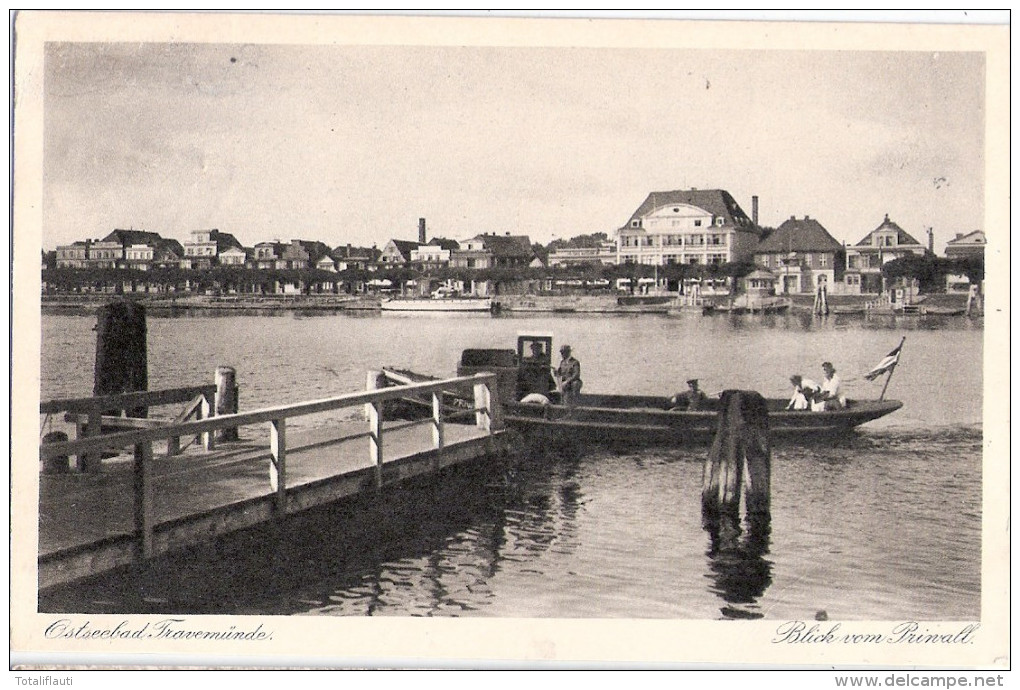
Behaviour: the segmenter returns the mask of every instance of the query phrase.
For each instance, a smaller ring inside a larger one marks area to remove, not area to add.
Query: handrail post
[[[442,404],[442,391],[437,391],[432,394],[433,442],[433,447],[440,450],[444,449],[445,441],[445,434]]]
[[[146,560],[154,556],[153,530],[155,521],[154,516],[152,471],[152,441],[136,444],[134,450],[133,475],[134,510],[134,521],[135,531],[138,541],[138,554],[139,560]]]
[[[369,449],[370,459],[374,467],[376,488],[382,488],[383,443],[382,436],[383,428],[382,424],[383,418],[383,400],[376,400],[365,405],[366,413],[369,425]],[[382,382],[383,376],[381,371],[369,371],[367,377],[367,390],[377,390]]]
[[[215,395],[208,392],[203,392],[199,415],[199,419],[206,419],[215,415],[215,407],[213,397]],[[215,445],[215,433],[210,431],[201,433],[201,440],[203,448],[207,451],[213,450]]]
[[[270,465],[269,469],[271,490],[275,492],[275,505],[278,516],[286,515],[287,506],[286,485],[286,418],[281,418],[270,421]]]
[[[101,424],[102,411],[97,405],[88,411],[88,420],[84,428],[79,427],[79,432],[81,436],[88,437],[101,435],[102,431]],[[78,456],[78,465],[80,471],[88,473],[98,472],[101,467],[102,454],[98,451],[83,453]]]
[[[491,403],[489,385],[484,379],[484,374],[475,374],[476,382],[474,385],[474,407],[476,411],[476,426],[484,431],[491,433],[491,420],[490,407]]]
[[[490,422],[490,432],[501,430],[503,429],[503,416],[502,405],[499,393],[499,388],[498,377],[493,375],[487,383],[489,403],[488,407]]]

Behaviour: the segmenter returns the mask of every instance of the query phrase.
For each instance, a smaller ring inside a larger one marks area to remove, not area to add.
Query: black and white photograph
[[[819,21],[236,14],[27,12],[16,17],[12,99],[12,650],[33,659],[98,655],[301,659],[347,667],[412,657],[421,666],[502,661],[596,664],[1009,668],[1009,623],[1009,24]]]

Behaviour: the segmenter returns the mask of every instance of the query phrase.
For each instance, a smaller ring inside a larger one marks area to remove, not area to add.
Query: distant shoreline
[[[349,312],[378,312],[382,301],[379,297],[328,295],[276,296],[191,296],[176,298],[156,298],[128,295],[126,299],[136,299],[144,304],[154,313],[175,313],[191,311],[220,311],[246,313],[270,313],[294,311]],[[619,295],[526,295],[502,295],[493,298],[505,313],[588,314],[666,314],[675,295],[629,296],[622,303]],[[124,295],[43,295],[41,303],[42,314],[93,313],[102,305],[125,296]],[[834,295],[829,299],[835,314],[840,309],[863,309],[865,304],[874,299],[874,295]],[[963,309],[966,305],[966,295],[928,295],[919,302],[943,309]],[[811,313],[814,298],[809,295],[793,295],[791,299],[791,312]],[[891,312],[873,312],[877,315]]]

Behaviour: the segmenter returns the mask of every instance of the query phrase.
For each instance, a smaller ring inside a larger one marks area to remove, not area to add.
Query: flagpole
[[[897,357],[895,362],[890,369],[879,399],[880,401],[884,400],[884,396],[885,394],[892,376],[899,361],[899,358],[902,353],[902,347],[905,341],[905,336],[903,336],[897,350]]]

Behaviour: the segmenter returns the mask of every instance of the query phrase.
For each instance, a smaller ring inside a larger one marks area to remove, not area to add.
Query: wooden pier
[[[376,389],[382,380],[377,372],[368,372],[368,391],[215,417],[208,387],[139,393],[41,403],[40,413],[68,412],[71,420],[80,422],[78,439],[40,445],[41,467],[52,468],[40,476],[38,582],[39,590],[147,560],[241,529],[275,520],[356,494],[378,491],[384,487],[458,464],[495,456],[509,449],[509,440],[503,429],[494,374],[485,374]],[[189,399],[197,389],[196,404],[187,406],[203,418],[182,421],[177,419],[128,420],[101,412]],[[408,397],[420,399],[432,396],[432,417],[412,422],[383,422],[385,401]],[[287,420],[363,406],[367,419],[338,422],[297,430]],[[473,408],[450,413],[443,401],[448,392],[474,401]],[[244,428],[239,441],[217,442],[224,429]],[[80,471],[52,472],[71,456],[78,456]],[[104,451],[133,449],[133,454],[95,461]],[[200,445],[182,453],[179,439],[201,438]],[[166,443],[166,455],[157,457],[152,451],[156,442]],[[100,421],[103,427],[129,430],[94,435]]]

